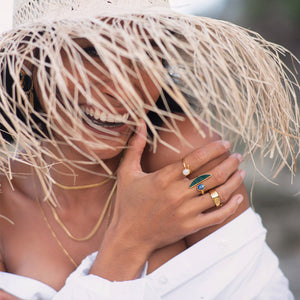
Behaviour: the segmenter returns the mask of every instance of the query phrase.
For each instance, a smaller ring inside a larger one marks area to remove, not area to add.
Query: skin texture
[[[3,300],[17,300],[20,299],[16,297],[10,294],[9,294],[2,290],[0,290],[0,299]]]
[[[91,252],[99,249],[102,253],[97,259],[91,272],[112,280],[122,280],[136,278],[147,259],[149,260],[149,273],[163,263],[182,251],[187,247],[186,243],[192,243],[208,232],[200,233],[204,230],[215,230],[212,228],[204,229],[208,226],[217,223],[221,225],[227,217],[236,211],[237,203],[232,201],[215,211],[219,214],[196,225],[188,226],[191,215],[185,215],[187,206],[182,206],[184,210],[179,210],[177,206],[179,202],[183,204],[196,198],[196,204],[202,203],[194,191],[188,191],[194,198],[188,197],[173,203],[174,187],[168,188],[163,193],[159,190],[157,198],[164,195],[164,206],[155,207],[157,213],[150,218],[148,214],[154,211],[152,205],[157,205],[156,196],[149,205],[145,207],[145,202],[139,203],[137,197],[130,204],[129,200],[133,198],[130,184],[137,184],[136,176],[146,181],[141,183],[143,201],[149,192],[145,190],[146,183],[152,182],[151,190],[153,186],[153,178],[144,177],[140,171],[136,172],[133,168],[138,168],[138,156],[135,152],[138,147],[134,147],[128,161],[124,158],[125,164],[120,167],[121,176],[126,169],[126,182],[121,183],[115,199],[115,210],[110,224],[107,228],[107,218],[95,237],[84,243],[75,242],[70,240],[55,223],[47,205],[43,204],[50,221],[60,240],[68,250],[72,256],[78,262]],[[26,176],[15,181],[16,192],[12,192],[7,184],[2,185],[4,191],[1,195],[2,213],[15,221],[15,225],[11,225],[7,221],[1,220],[2,253],[6,271],[34,278],[44,282],[59,290],[68,274],[74,269],[51,235],[42,217],[33,195],[29,193],[32,188],[32,177]],[[93,203],[91,207],[82,202],[83,195],[79,203],[75,201],[61,216],[71,232],[75,232],[79,236],[85,235],[86,231],[94,225],[98,215],[94,215],[105,201],[88,202]],[[162,178],[171,171],[183,181],[180,173],[182,169],[180,160],[173,165],[166,166]],[[201,152],[210,152],[219,146],[219,154],[227,151],[221,143],[217,142]],[[205,199],[205,207],[196,206],[195,210],[206,210],[214,205],[208,195]],[[229,163],[233,173],[239,163],[236,158],[231,158]],[[168,218],[171,205],[178,214],[174,214],[174,218]],[[236,190],[241,184],[243,178],[239,178],[234,185]],[[194,157],[189,155],[191,162],[200,154],[196,151]],[[142,210],[146,213],[137,217],[137,212]],[[193,237],[183,238],[193,231]],[[157,236],[160,231],[159,240],[152,238]],[[18,171],[25,171],[22,165]],[[149,174],[158,177],[157,172]],[[161,227],[165,229],[163,236],[161,232]],[[161,185],[163,181],[159,180],[156,184]],[[150,223],[143,225],[148,218]],[[128,180],[128,174],[131,174],[132,178]],[[184,190],[188,190],[185,182]],[[146,248],[140,249],[142,244]],[[137,193],[136,187],[133,194]],[[86,211],[83,216],[82,210]],[[27,243],[28,239],[32,243]],[[165,186],[169,187],[170,183]],[[123,187],[127,187],[127,191]]]
[[[172,152],[160,144],[156,154],[151,153],[145,146],[146,127],[142,122],[135,135],[131,138],[132,132],[128,129],[124,130],[119,146],[130,144],[119,166],[121,150],[86,149],[84,144],[77,143],[83,150],[96,152],[112,170],[118,169],[118,187],[113,199],[112,214],[106,216],[96,235],[87,241],[79,243],[70,239],[55,221],[47,202],[40,203],[57,237],[77,263],[89,254],[98,250],[99,254],[90,272],[110,280],[130,280],[138,277],[146,261],[149,261],[149,273],[167,261],[239,214],[248,207],[247,195],[242,182],[245,174],[237,170],[242,158],[238,155],[229,155],[227,143],[222,143],[216,135],[204,139],[196,132],[192,130],[190,121],[178,122],[178,126],[191,145],[181,144],[172,133],[161,132],[165,141],[180,148],[180,153]],[[4,177],[1,178],[0,213],[14,222],[14,225],[0,217],[0,270],[33,278],[43,282],[59,290],[74,267],[60,248],[46,225],[37,202],[42,200],[44,195],[34,171],[28,166],[16,161],[11,163],[14,174],[23,174],[13,179],[14,191]],[[79,237],[87,234],[97,221],[114,182],[110,181],[104,185],[93,189],[70,191],[54,186],[54,191],[60,204],[57,208],[57,213],[69,230]],[[194,172],[188,177],[193,178],[200,174],[208,172],[214,176],[206,182],[208,189],[216,187],[224,205],[216,210],[208,192],[202,196],[193,189],[188,189],[191,180],[182,175],[182,160],[183,156]],[[61,175],[69,169],[67,165],[58,165],[51,171],[54,179],[62,184],[71,185],[73,179]],[[81,185],[95,183],[104,179],[78,169],[76,184]],[[74,159],[84,159],[65,145],[61,150],[65,156]],[[154,88],[149,78],[148,88],[155,101],[160,91]],[[120,110],[118,102],[112,95],[107,95],[110,102]],[[99,165],[91,165],[89,170],[97,172],[103,171]],[[74,92],[74,86],[68,82],[70,93]],[[87,63],[86,67],[94,73],[93,66]],[[15,299],[2,292],[4,299]],[[46,111],[46,99],[40,99]],[[41,97],[39,88],[36,84],[37,95]],[[43,143],[42,147],[52,147],[47,143]],[[141,92],[136,81],[137,93]],[[85,105],[86,99],[80,98]],[[68,60],[64,61],[68,69]],[[108,79],[107,84],[112,84]]]
[[[204,139],[188,119],[183,122],[178,122],[178,125],[182,134],[186,140],[185,142],[180,141],[176,136],[165,132],[161,132],[161,136],[164,140],[166,134],[166,141],[180,151],[178,154],[160,143],[155,154],[153,154],[150,150],[146,150],[143,157],[145,162],[143,166],[146,171],[153,171],[175,161],[184,157],[193,149],[202,147],[220,138],[217,134],[210,132],[206,126],[202,124],[201,129],[206,133],[206,137]],[[227,199],[231,196],[239,194],[243,195],[244,200],[235,213],[220,224],[208,227],[191,235],[186,237],[185,239],[187,246],[190,246],[202,239],[228,222],[233,219],[244,211],[249,207],[249,202],[247,192],[244,183],[241,183],[236,190],[230,190],[230,195],[227,194],[227,190],[225,193],[219,188],[216,189],[221,197],[221,199]],[[216,176],[220,178],[226,176],[224,173],[225,169],[221,169],[226,165],[220,165],[224,160],[230,156],[230,152],[228,151],[206,164],[188,176],[190,178],[194,178],[202,174],[210,173],[209,171],[219,165],[220,167],[217,171]],[[219,208],[211,208],[210,211],[216,210]],[[209,179],[205,184],[209,185]],[[205,189],[209,189],[208,185]],[[184,161],[189,164],[187,160]]]
[[[106,109],[112,113],[123,114],[127,112],[127,111],[121,104],[119,100],[124,92],[117,85],[116,87],[111,77],[107,76],[108,70],[97,53],[88,41],[84,39],[76,39],[77,44],[85,50],[92,60],[87,60],[85,56],[81,55],[82,62],[89,73],[87,76],[91,89],[91,95],[96,99],[100,98],[98,97],[97,90],[101,92],[106,98],[107,103],[99,101]],[[75,142],[75,145],[87,152],[93,151],[96,154],[103,159],[109,160],[122,152],[122,150],[126,145],[132,133],[132,128],[125,126],[120,133],[118,140],[106,139],[105,143],[112,147],[105,150],[102,146],[100,149],[88,149],[85,142]],[[141,69],[140,72],[140,76],[147,85],[147,89],[149,96],[153,99],[158,99],[161,91],[151,79],[150,75],[145,71]],[[43,95],[40,87],[37,83],[37,68],[32,69],[35,86],[35,89],[37,96],[40,101],[44,111],[48,112],[47,99],[43,99]],[[135,92],[138,95],[143,99],[147,99],[145,92],[138,78],[130,75],[130,81]],[[78,82],[82,84],[81,76],[72,68],[72,64],[64,51],[61,51],[61,58],[67,71],[71,73],[75,73],[74,77],[79,77]],[[61,126],[60,121],[64,124],[72,124],[68,117],[62,111],[58,111],[61,117],[60,120],[52,120],[53,123],[58,126],[59,131],[68,134],[66,131],[66,126]],[[75,84],[67,78],[65,78],[65,82],[68,88],[70,95],[76,95],[78,91]],[[87,99],[79,91],[78,100],[78,105],[89,106]],[[123,65],[132,70],[132,64],[130,60],[123,58]],[[101,73],[95,64],[101,66],[107,73]],[[87,137],[82,130],[83,141],[88,141],[90,137]],[[55,132],[53,133],[57,140],[61,140],[61,136]],[[72,148],[68,155],[69,158],[75,152]],[[91,130],[93,130],[87,124],[86,126]],[[63,150],[68,152],[68,148]],[[31,68],[29,64],[27,68]],[[110,149],[115,147],[115,150]],[[51,145],[47,145],[49,148]],[[77,157],[78,153],[75,154]]]

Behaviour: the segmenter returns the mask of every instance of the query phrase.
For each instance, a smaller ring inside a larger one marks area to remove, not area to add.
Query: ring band
[[[218,207],[222,206],[222,205],[219,194],[217,192],[215,189],[213,189],[208,192],[210,193],[212,200],[213,200],[216,207]]]
[[[185,176],[187,176],[191,174],[191,169],[190,171],[189,165],[186,164],[184,160],[182,160],[183,165],[184,169],[183,168],[182,174]]]

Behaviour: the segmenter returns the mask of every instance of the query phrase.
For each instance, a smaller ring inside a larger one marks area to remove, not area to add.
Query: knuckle
[[[219,167],[216,167],[213,172],[214,177],[218,184],[221,184],[225,182],[227,178],[227,175],[225,170]]]
[[[198,229],[196,226],[195,222],[189,221],[187,221],[182,224],[182,231],[185,236],[190,234],[194,232]]]
[[[167,176],[173,173],[174,172],[174,168],[173,164],[169,164],[171,165],[168,165],[164,167],[161,169],[161,173],[165,175],[166,176]]]
[[[209,160],[209,156],[208,152],[201,148],[199,149],[197,149],[193,154],[193,159],[198,162],[207,162]]]
[[[182,198],[180,194],[173,192],[171,192],[168,198],[169,198],[169,202],[170,204],[173,208],[178,207],[178,205],[182,203]],[[183,217],[184,213],[185,212],[178,210],[178,214]]]
[[[184,221],[186,217],[185,212],[181,209],[177,209],[179,208],[173,210],[176,212],[176,217],[179,225],[180,223],[183,228],[185,223]],[[173,204],[176,204],[176,201],[174,201]]]
[[[226,216],[223,214],[219,214],[221,213],[217,214],[217,215],[215,219],[216,224],[221,224],[226,220],[227,216],[226,214]]]
[[[219,195],[220,201],[223,202],[227,201],[229,197],[229,195],[228,191],[227,191],[224,189],[218,189],[218,191],[217,191]]]
[[[160,172],[156,173],[153,179],[153,184],[154,186],[164,190],[169,186],[169,182],[168,177],[167,175],[166,177],[164,172]]]
[[[226,219],[234,213],[235,209],[236,208],[227,204],[223,207],[223,208],[219,215],[218,214],[217,220],[218,224],[221,224],[226,221]]]

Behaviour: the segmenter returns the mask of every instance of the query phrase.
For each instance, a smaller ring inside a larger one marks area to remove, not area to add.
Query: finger
[[[187,175],[183,175],[184,165],[189,169],[191,173],[199,168],[204,165],[218,157],[227,152],[230,147],[230,143],[228,141],[224,141],[218,140],[220,141],[215,141],[195,150],[186,156],[182,159],[161,169],[164,173],[173,178],[171,179],[174,180],[180,178]]]
[[[244,179],[246,174],[244,170],[238,170],[232,175],[228,181],[227,181],[222,185],[215,189],[220,199],[221,204],[222,204],[226,203],[234,192],[239,188],[242,183]],[[194,214],[199,214],[211,208],[216,206],[214,200],[209,192],[208,192],[204,194],[204,195],[192,198],[186,205],[187,205],[194,209]]]
[[[224,205],[230,198],[233,194],[241,185],[242,184],[246,174],[247,173],[243,170],[238,170],[238,171],[233,174],[233,175],[227,182],[215,189],[219,196],[222,205]],[[213,199],[211,199],[212,205],[215,206]],[[211,197],[210,193],[208,193],[210,197]]]
[[[191,193],[198,194],[204,194],[205,192],[222,184],[237,170],[242,160],[242,155],[235,153],[230,156],[217,166],[207,173],[199,176],[189,181],[189,189],[191,189]]]
[[[234,214],[237,209],[244,199],[243,195],[239,194],[237,194],[232,197],[226,204],[213,211],[201,214],[201,221],[199,220],[200,225],[201,227],[201,223],[206,224],[215,225],[223,223],[227,218]]]
[[[211,161],[215,159],[228,151],[230,147],[230,143],[227,141],[218,140],[220,141],[215,141],[206,145],[203,147],[197,149],[186,156],[183,160],[185,164],[189,166],[192,172],[198,169],[206,164]]]
[[[128,143],[128,148],[127,148],[122,161],[118,169],[119,174],[123,172],[128,172],[128,170],[138,171],[142,171],[140,161],[141,163],[141,157],[145,147],[146,143],[147,131],[145,122],[141,120],[140,124],[134,135],[130,139]]]

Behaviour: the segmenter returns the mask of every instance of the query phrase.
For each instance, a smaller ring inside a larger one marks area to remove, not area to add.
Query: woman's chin
[[[95,139],[91,140],[91,139],[87,137],[83,137],[81,142],[75,142],[77,147],[83,152],[90,156],[100,160],[114,159],[120,154],[121,154],[126,147],[131,134],[131,130],[127,135],[123,135],[118,137],[112,137],[107,136],[107,138],[99,138],[99,144]]]

